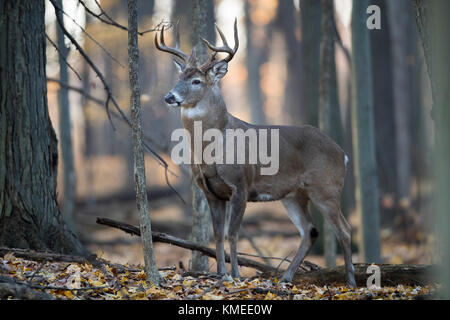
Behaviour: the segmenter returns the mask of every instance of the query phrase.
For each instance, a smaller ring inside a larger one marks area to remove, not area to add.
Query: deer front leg
[[[229,209],[230,211],[229,238],[230,249],[231,271],[231,276],[235,278],[239,278],[240,276],[238,267],[237,252],[237,248],[238,236],[243,216],[245,211],[247,199],[247,193],[243,190],[236,187],[233,187],[232,195],[230,201]]]
[[[225,227],[226,203],[227,202],[216,199],[208,199],[212,220],[214,234],[216,247],[216,251],[217,273],[220,275],[226,274],[225,256],[224,247],[224,241],[225,235],[224,231]]]

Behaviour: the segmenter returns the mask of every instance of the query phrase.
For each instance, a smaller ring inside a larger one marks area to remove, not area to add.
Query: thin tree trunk
[[[366,26],[366,10],[369,4],[368,0],[353,1],[352,18],[352,38],[353,58],[352,75],[353,91],[352,116],[354,163],[356,186],[355,194],[357,209],[361,223],[359,239],[361,256],[363,261],[376,263],[380,262],[379,210],[377,171],[375,149],[375,136],[373,103],[371,58],[369,30]]]
[[[411,75],[408,64],[409,52],[408,34],[410,27],[408,16],[411,4],[409,0],[387,1],[387,11],[390,24],[390,35],[392,51],[393,85],[394,111],[396,142],[396,148],[397,196],[402,212],[405,213],[409,209],[411,180],[411,172],[410,132],[409,128],[410,124],[410,116],[412,112],[412,100],[410,82]]]
[[[58,92],[59,116],[60,147],[62,157],[63,173],[63,182],[62,213],[68,227],[74,232],[76,232],[76,228],[74,216],[74,201],[76,194],[76,179],[74,166],[73,149],[71,130],[71,117],[68,93],[68,89],[60,85]],[[67,64],[66,62],[68,57],[69,49],[66,47],[64,39],[64,33],[56,22],[57,34],[57,41],[59,53],[59,64],[60,82],[68,84],[69,82]],[[62,0],[57,0],[56,2],[59,7],[63,8]],[[62,12],[57,10],[56,14],[62,19]]]
[[[301,104],[304,100],[303,95],[304,86],[302,74],[302,49],[300,41],[297,38],[296,32],[299,26],[298,25],[296,19],[295,9],[293,1],[279,1],[277,17],[277,24],[284,37],[286,48],[287,77],[285,89],[285,98],[284,107],[285,113],[289,115],[292,124],[298,124],[296,125],[307,123],[307,105]]]
[[[155,284],[160,284],[161,278],[156,263],[153,246],[151,224],[148,207],[148,202],[146,190],[146,182],[144,153],[142,143],[142,122],[140,98],[139,69],[139,57],[137,28],[137,0],[128,0],[128,49],[129,71],[129,77],[131,93],[130,101],[131,109],[132,135],[136,199],[139,215],[141,237],[147,280]]]
[[[304,91],[303,100],[301,104],[306,109],[307,119],[307,124],[318,127],[318,106],[319,74],[320,43],[321,25],[321,3],[317,0],[300,0],[301,37],[302,61],[302,83],[304,87]],[[320,212],[315,206],[311,206],[311,213],[315,225],[319,230],[319,234],[323,234],[323,224],[324,220]],[[324,237],[319,237],[312,249],[312,253],[323,254],[323,245]],[[300,119],[295,119],[293,124],[300,124]]]
[[[201,190],[194,181],[191,188],[192,194],[193,217],[192,240],[202,245],[208,244],[211,236],[211,216],[209,206],[202,190]],[[193,0],[192,5],[193,39],[194,50],[196,51],[196,55],[200,62],[206,61],[207,57],[207,48],[200,39],[200,37],[207,37],[208,33],[207,27],[208,25],[208,7],[210,0]],[[194,271],[209,271],[209,261],[208,257],[196,251],[192,251],[191,270]]]
[[[320,62],[319,81],[319,112],[318,116],[319,124],[319,128],[326,133],[332,138],[336,140],[336,132],[334,132],[332,122],[339,120],[332,117],[332,109],[338,108],[337,101],[332,97],[336,95],[336,79],[334,49],[334,17],[333,0],[321,0],[322,9],[321,28]],[[328,223],[324,222],[323,228],[324,230],[324,249],[326,265],[330,267],[335,266],[336,262],[336,241],[334,233],[331,227]]]
[[[304,98],[303,105],[307,108],[308,120],[308,124],[315,126],[317,126],[318,120],[318,99],[319,77],[320,36],[321,32],[321,10],[320,1],[314,0],[301,0],[300,5],[302,40],[303,78],[304,90]]]
[[[258,27],[253,24],[250,17],[251,6],[250,2],[247,0],[245,2],[245,21],[247,38],[246,55],[246,64],[248,75],[248,79],[247,83],[248,89],[247,94],[250,107],[250,118],[252,123],[262,125],[266,123],[266,117],[264,111],[263,94],[261,88],[261,83],[260,68],[264,61],[266,61],[269,49],[268,44],[268,39],[264,39],[265,36],[260,34],[264,32],[255,32],[255,28],[264,28],[262,27]],[[259,38],[257,40],[256,38],[258,34]]]
[[[380,192],[380,196],[391,195],[395,194],[397,189],[396,176],[397,178],[396,157],[396,146],[395,123],[394,116],[392,116],[394,108],[393,99],[392,69],[390,31],[391,25],[387,15],[387,5],[385,0],[372,0],[371,3],[380,7],[381,21],[381,29],[372,29],[370,33],[372,52],[377,52],[372,57],[374,105],[375,128],[376,132],[377,150],[378,179]],[[381,207],[380,210],[380,215],[387,224],[392,225],[395,218],[395,212],[386,208]]]
[[[57,140],[48,114],[46,76],[44,1],[7,0],[0,3],[0,15],[2,21],[0,25],[0,125],[0,245],[19,248],[28,248],[84,255],[88,253],[73,233],[69,231],[58,208],[56,196],[57,155]]]

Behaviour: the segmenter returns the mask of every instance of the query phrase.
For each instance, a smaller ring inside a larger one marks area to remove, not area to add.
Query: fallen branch
[[[55,298],[49,294],[44,292],[40,292],[31,288],[27,285],[18,284],[10,282],[6,283],[0,283],[0,300],[6,299],[10,297],[21,300],[54,300]]]
[[[178,246],[186,249],[198,251],[209,257],[216,258],[215,249],[200,245],[196,243],[186,240],[163,233],[152,231],[152,237],[154,242],[159,242],[166,243]],[[127,233],[134,235],[140,236],[140,231],[138,227],[121,222],[106,218],[97,218],[96,223],[119,229]],[[238,264],[242,266],[253,268],[263,272],[275,272],[276,270],[274,267],[249,259],[238,257]],[[230,257],[228,253],[225,253],[225,261],[230,263]]]
[[[399,265],[385,264],[379,264],[381,275],[380,273],[381,286],[395,286],[400,284],[414,286],[418,285],[423,286],[437,281],[435,277],[437,267],[432,265],[409,265],[403,264]],[[327,284],[344,284],[346,279],[344,266],[329,268],[323,268],[319,270],[306,271],[298,271],[294,277],[293,284],[305,283],[323,286]],[[358,286],[365,287],[367,284],[367,279],[371,274],[366,273],[368,267],[372,264],[354,264],[355,272],[355,279]],[[270,273],[266,273],[262,275],[263,277],[280,276],[282,272],[276,274]]]

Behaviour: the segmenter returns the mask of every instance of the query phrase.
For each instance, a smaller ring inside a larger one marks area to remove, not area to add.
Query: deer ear
[[[213,83],[215,83],[219,81],[220,79],[224,77],[228,70],[227,67],[228,67],[228,63],[225,61],[221,61],[217,63],[209,70],[208,74],[210,77]]]
[[[176,60],[174,59],[173,58],[173,62],[176,68],[179,73],[182,73],[185,67],[186,66]]]

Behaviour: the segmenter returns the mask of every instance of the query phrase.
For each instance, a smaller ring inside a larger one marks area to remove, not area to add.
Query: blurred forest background
[[[380,8],[381,28],[370,30],[369,57],[372,83],[374,132],[372,138],[376,154],[375,195],[378,200],[381,251],[379,262],[433,264],[432,185],[430,181],[431,151],[434,142],[431,91],[419,33],[416,24],[414,3],[408,0],[370,0]],[[188,53],[196,42],[193,32],[193,2],[207,6],[207,39],[213,43],[216,39],[215,22],[231,40],[234,18],[238,19],[240,47],[222,83],[222,91],[230,113],[246,121],[257,124],[320,125],[320,64],[322,33],[322,10],[320,0],[140,0],[139,5],[139,31],[149,30],[162,23],[180,22],[181,48]],[[134,191],[131,131],[111,113],[115,129],[111,125],[104,107],[106,98],[103,85],[67,39],[67,61],[80,77],[69,69],[66,79],[60,78],[61,53],[50,42],[58,43],[54,9],[47,1],[46,12],[48,98],[49,112],[61,146],[64,142],[63,134],[71,133],[72,148],[60,157],[58,179],[59,202],[69,224],[88,248],[103,258],[122,263],[143,263],[140,239],[116,230],[96,225],[95,217],[106,217],[137,225],[138,221]],[[141,86],[145,136],[169,165],[168,179],[188,204],[184,205],[166,183],[164,169],[150,154],[145,157],[152,229],[189,239],[192,230],[191,177],[170,161],[170,136],[173,130],[181,127],[179,111],[167,107],[162,99],[176,81],[177,75],[170,56],[157,51],[154,45],[155,32],[149,32],[139,37]],[[350,160],[342,202],[344,213],[352,224],[354,262],[363,262],[358,245],[361,236],[362,224],[355,195],[354,148],[352,129],[352,63],[351,0],[335,0],[330,32],[332,56],[333,101],[329,119],[333,137],[349,156]],[[103,73],[118,103],[125,112],[129,113],[129,89],[127,63],[127,32],[103,23],[88,13],[87,8],[96,14],[102,13],[94,0],[63,0],[64,21],[68,29]],[[242,252],[283,258],[295,254],[300,236],[279,202],[263,203],[249,203],[238,248]],[[191,253],[187,250],[155,242],[155,254],[158,265],[190,264]],[[98,3],[111,18],[123,25],[127,24],[127,1],[104,0]],[[334,258],[324,261],[324,236],[320,236],[307,259],[320,265],[333,265]],[[68,87],[77,88],[85,94],[69,89],[66,102],[70,105],[70,125],[62,120],[58,91]],[[326,234],[319,215],[314,213],[315,224]],[[210,259],[210,270],[215,271],[215,261]],[[344,264],[338,250],[337,265]],[[169,29],[166,42],[173,43]]]

